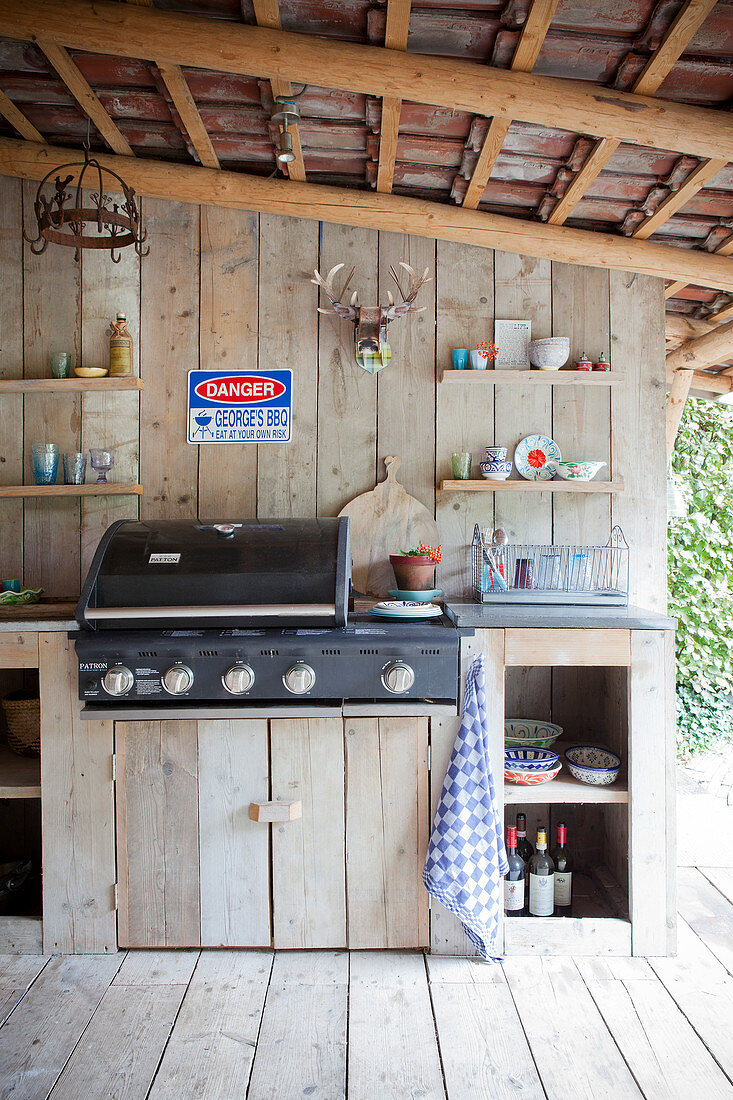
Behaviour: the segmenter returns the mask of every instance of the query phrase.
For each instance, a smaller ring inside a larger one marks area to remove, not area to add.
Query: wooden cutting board
[[[395,456],[388,456],[384,459],[387,472],[386,479],[373,490],[358,496],[343,508],[339,515],[349,517],[351,521],[351,546],[353,561],[353,585],[355,590],[365,595],[383,597],[396,585],[388,555],[422,542],[435,546],[438,542],[438,529],[434,517],[423,504],[409,494],[397,480],[396,474],[402,460]]]

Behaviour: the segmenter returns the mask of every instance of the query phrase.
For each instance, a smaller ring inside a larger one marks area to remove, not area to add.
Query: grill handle
[[[190,621],[199,618],[229,618],[233,616],[294,618],[315,617],[332,618],[335,613],[335,604],[305,604],[267,605],[235,605],[147,607],[103,608],[88,607],[83,612],[85,620],[111,620],[135,618],[146,619],[185,619]]]

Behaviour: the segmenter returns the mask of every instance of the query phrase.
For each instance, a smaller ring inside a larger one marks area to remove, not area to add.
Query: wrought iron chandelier
[[[34,201],[34,208],[38,233],[33,238],[24,230],[23,235],[34,254],[43,254],[49,242],[75,248],[75,261],[79,259],[80,249],[109,249],[112,261],[117,264],[121,261],[120,248],[132,245],[139,256],[147,256],[150,247],[144,248],[148,233],[143,228],[134,190],[116,173],[89,156],[89,149],[84,149],[84,163],[67,163],[51,170],[39,184]],[[115,202],[107,190],[124,196],[124,202]],[[85,206],[83,192],[84,188],[92,192]]]

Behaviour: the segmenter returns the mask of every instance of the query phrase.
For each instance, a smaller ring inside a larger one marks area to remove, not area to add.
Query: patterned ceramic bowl
[[[556,778],[562,768],[562,763],[558,762],[552,769],[543,771],[537,771],[517,770],[505,767],[504,774],[505,781],[522,785],[536,785],[548,782]]]
[[[535,720],[517,719],[506,719],[504,723],[505,746],[549,748],[563,733],[562,727],[552,723]]]
[[[484,461],[489,462],[498,462],[502,463],[506,461],[508,448],[506,446],[492,445],[485,446]]]
[[[529,356],[532,366],[544,370],[558,370],[567,362],[570,352],[570,341],[568,337],[552,337],[529,342]]]
[[[586,481],[592,480],[596,475],[607,463],[603,461],[561,461],[557,463],[557,471],[560,477],[565,480]]]
[[[483,477],[490,480],[506,480],[510,473],[512,468],[512,463],[509,461],[504,462],[492,460],[490,461],[484,461],[480,463],[481,472]]]
[[[605,786],[612,784],[618,776],[621,762],[621,758],[615,753],[603,747],[587,745],[577,745],[567,749],[565,753],[565,759],[569,770],[572,776],[582,782],[590,785]]]
[[[559,759],[558,754],[544,748],[505,748],[504,758],[506,768],[519,771],[543,771],[552,769],[557,763]]]

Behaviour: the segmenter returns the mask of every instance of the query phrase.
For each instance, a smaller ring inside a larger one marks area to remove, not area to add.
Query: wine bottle
[[[551,857],[555,865],[554,880],[554,916],[572,916],[572,867],[570,855],[566,846],[567,836],[567,831],[565,823],[559,823],[557,827],[557,842],[551,853]]]
[[[504,879],[504,911],[507,916],[526,916],[525,897],[526,869],[524,861],[518,854],[516,829],[508,826],[506,840],[507,860],[509,869]]]
[[[554,863],[547,851],[547,829],[545,825],[538,828],[536,849],[529,863],[529,916],[552,916],[554,911]]]
[[[516,821],[517,843],[517,853],[527,865],[533,854],[534,850],[531,843],[527,840],[526,833],[526,815],[518,812]]]

